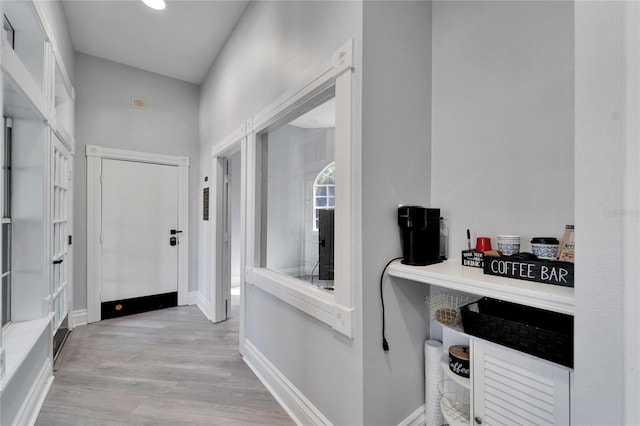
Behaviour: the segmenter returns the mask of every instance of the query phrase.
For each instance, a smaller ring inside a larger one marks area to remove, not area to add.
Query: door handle
[[[60,264],[62,263],[64,259],[58,259],[60,260],[55,260],[51,263],[56,264]]]
[[[184,232],[182,230],[178,230],[172,229],[170,231],[170,235],[173,235]]]

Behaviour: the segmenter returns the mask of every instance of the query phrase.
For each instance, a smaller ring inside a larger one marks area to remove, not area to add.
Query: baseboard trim
[[[190,293],[189,291],[187,304],[190,305],[196,305],[199,293],[198,291],[193,291],[191,292]]]
[[[423,404],[399,424],[398,426],[423,426],[426,424],[426,420],[425,405]]]
[[[331,423],[259,350],[250,341],[245,338],[244,345],[243,358],[245,362],[293,420],[297,425],[317,424],[330,425]]]
[[[211,316],[212,308],[210,302],[205,299],[202,295],[202,294],[198,292],[196,300],[196,304],[206,317],[210,320],[212,320]]]
[[[53,369],[51,359],[47,358],[40,371],[36,380],[33,384],[17,417],[15,424],[20,425],[34,425],[50,388],[53,382],[54,378],[52,374]]]
[[[138,314],[166,308],[169,308],[178,306],[178,292],[173,292],[116,300],[108,301],[100,303],[100,319],[103,320],[118,318],[134,314]]]
[[[76,310],[71,312],[71,316],[70,316],[72,324],[71,325],[71,329],[77,327],[75,326],[79,326],[86,325],[88,322],[88,318],[87,309],[82,309],[80,310]]]

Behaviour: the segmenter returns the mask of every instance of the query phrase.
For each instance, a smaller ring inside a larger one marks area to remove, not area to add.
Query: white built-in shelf
[[[484,274],[481,268],[466,267],[461,265],[461,259],[452,259],[437,264],[425,266],[411,266],[402,264],[399,260],[392,263],[388,270],[389,275],[395,277],[433,285],[450,289],[511,302],[565,314],[574,315],[574,288],[488,275]]]
[[[458,375],[453,372],[449,367],[449,357],[448,353],[443,353],[441,359],[441,363],[444,374],[448,378],[455,381],[457,383],[467,389],[470,389],[470,378],[466,378]]]
[[[13,323],[7,327],[2,336],[3,342],[3,346],[6,350],[5,355],[5,371],[0,381],[0,390],[4,389],[11,380],[14,374],[18,368],[30,353],[32,349],[36,344],[38,340],[50,325],[53,318],[53,313],[51,313],[41,319],[30,321]]]

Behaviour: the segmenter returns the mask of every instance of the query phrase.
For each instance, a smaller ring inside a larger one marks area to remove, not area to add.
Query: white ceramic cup
[[[520,251],[520,236],[512,235],[497,235],[497,241],[498,251],[500,251],[503,255],[507,256],[521,252]]]

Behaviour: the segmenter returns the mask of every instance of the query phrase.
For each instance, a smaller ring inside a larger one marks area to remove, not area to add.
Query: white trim
[[[334,84],[333,61],[329,60],[318,69],[293,88],[288,91],[274,102],[265,108],[253,117],[251,130],[247,129],[247,132],[257,133],[295,113],[295,111],[304,106],[310,98],[326,90]]]
[[[110,148],[92,145],[86,145],[86,157],[97,157],[101,159],[108,159],[139,162],[148,163],[188,167],[190,165],[190,161],[189,157],[183,156],[177,156],[135,151]]]
[[[187,304],[190,305],[196,305],[198,300],[199,292],[197,291],[193,291],[188,293],[188,300]]]
[[[226,314],[225,306],[227,302],[227,288],[229,283],[225,283],[225,258],[228,258],[225,252],[227,245],[225,239],[225,220],[226,215],[224,197],[225,187],[225,156],[212,157],[210,198],[210,202],[213,206],[213,213],[211,228],[212,233],[211,248],[211,257],[213,261],[211,273],[211,293],[212,297],[211,310],[208,316],[213,322],[220,322],[226,320]]]
[[[333,327],[337,331],[348,337],[353,337],[352,325],[354,313],[352,291],[359,281],[357,239],[360,222],[358,195],[361,169],[359,165],[361,154],[358,132],[353,111],[357,97],[353,93],[358,89],[353,84],[353,65],[353,40],[348,40],[323,66],[254,117],[253,122],[247,125],[248,138],[247,161],[247,210],[246,267],[246,281],[251,283]],[[336,111],[335,157],[336,169],[336,181],[340,182],[335,191],[335,283],[335,292],[327,297],[312,293],[312,286],[293,283],[291,278],[272,273],[261,267],[260,262],[260,209],[261,203],[259,134],[270,127],[284,122],[317,103],[325,102],[326,90],[335,85]],[[260,282],[252,282],[251,276],[255,276]]]
[[[425,408],[424,404],[423,404],[401,422],[397,426],[422,426],[426,424],[426,417]]]
[[[206,300],[202,294],[198,292],[197,294],[196,303],[195,303],[198,307],[209,320],[212,320],[211,314],[212,310],[211,303],[207,300]]]
[[[54,380],[52,373],[53,367],[51,359],[47,358],[45,363],[42,366],[37,378],[32,385],[16,418],[15,423],[17,425],[34,425],[51,386]]]
[[[189,227],[189,169],[188,165],[189,159],[183,156],[180,161],[183,163],[178,167],[179,179],[179,196],[178,207],[179,211],[178,218],[178,229],[184,231],[179,235],[178,242],[178,305],[182,306],[187,304],[187,300],[189,280],[189,246],[190,242]],[[183,160],[186,160],[186,167]]]
[[[251,122],[247,121],[221,142],[213,146],[211,150],[212,158],[210,203],[211,201],[213,214],[211,229],[211,250],[213,262],[211,277],[211,292],[213,300],[211,315],[212,321],[217,322],[225,320],[227,313],[225,308],[231,299],[230,291],[231,285],[230,269],[225,264],[230,257],[230,245],[225,243],[225,227],[226,207],[224,201],[224,186],[225,172],[223,164],[229,156],[239,151],[241,155],[240,188],[240,241],[244,241],[246,222],[246,216],[245,212],[246,182],[245,176],[246,172],[246,134]],[[244,335],[244,296],[241,296],[240,342],[240,346]],[[240,270],[244,269],[244,251],[241,247],[240,264]],[[242,286],[243,277],[239,277],[238,285]]]
[[[235,130],[234,132],[219,143],[213,145],[211,149],[211,157],[226,157],[231,155],[236,152],[242,139],[246,137],[247,131],[246,133],[247,124],[243,123],[240,127]]]
[[[190,161],[188,157],[167,155],[117,149],[91,145],[86,145],[87,165],[87,314],[87,322],[95,322],[100,320],[101,257],[101,248],[100,239],[102,219],[102,188],[101,181],[102,159],[108,159],[167,165],[178,167],[179,191],[179,204],[178,227],[185,232],[181,233],[178,247],[178,305],[185,305],[188,301],[188,286],[189,262],[188,258],[189,238],[189,181],[188,170]]]
[[[71,312],[70,314],[70,318],[72,323],[72,327],[69,328],[74,328],[78,326],[86,325],[87,323],[87,309],[82,309],[80,310],[76,310]]]
[[[284,376],[249,340],[245,340],[244,345],[244,350],[242,353],[244,361],[292,419],[297,425],[331,425],[330,421]]]
[[[334,313],[334,296],[331,294],[316,287],[284,274],[276,272],[263,268],[252,268],[250,275],[247,279],[247,282],[259,288],[315,318],[327,324],[332,324]]]

